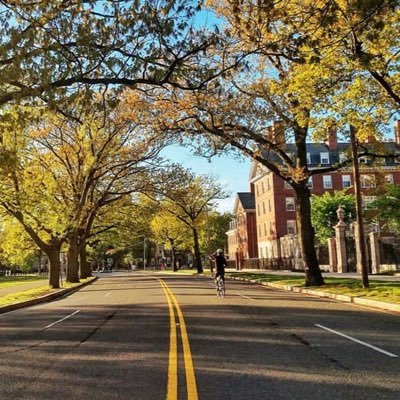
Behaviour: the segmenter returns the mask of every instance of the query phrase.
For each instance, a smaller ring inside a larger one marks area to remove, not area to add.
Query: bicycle
[[[218,297],[225,297],[225,283],[223,278],[221,277],[223,276],[218,276],[215,280],[216,292]]]

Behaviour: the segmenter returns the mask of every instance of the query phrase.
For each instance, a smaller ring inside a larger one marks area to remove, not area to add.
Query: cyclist
[[[225,267],[227,267],[227,261],[224,255],[224,253],[222,249],[218,249],[215,253],[215,262],[216,270],[215,279],[216,279],[220,276],[223,281],[225,282],[224,273],[225,275]]]

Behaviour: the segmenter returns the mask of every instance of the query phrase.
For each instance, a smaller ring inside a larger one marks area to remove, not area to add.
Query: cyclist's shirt
[[[217,255],[215,258],[216,267],[217,273],[216,272],[216,277],[221,275],[224,276],[225,270],[226,265],[227,267],[227,262],[225,257],[222,255]]]

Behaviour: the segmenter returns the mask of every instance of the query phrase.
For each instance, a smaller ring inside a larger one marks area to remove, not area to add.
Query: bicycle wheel
[[[225,284],[223,280],[221,280],[220,293],[221,297],[223,297],[224,299],[225,295]]]

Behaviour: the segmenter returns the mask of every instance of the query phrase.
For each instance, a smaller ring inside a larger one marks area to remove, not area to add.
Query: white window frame
[[[364,196],[363,194],[362,199],[362,203],[363,209],[372,209],[374,208],[370,206],[377,198],[377,196]]]
[[[326,165],[330,164],[330,161],[329,152],[321,152],[320,155],[320,162],[322,165]]]
[[[394,178],[393,174],[386,174],[385,177],[385,182],[388,184],[394,184]]]
[[[309,189],[313,189],[313,178],[314,177],[310,176],[307,183],[307,186]]]
[[[340,152],[339,155],[339,162],[341,163],[347,160],[347,158],[344,152]]]
[[[287,189],[293,189],[291,185],[286,181],[284,181],[284,188]]]
[[[306,156],[307,158],[307,164],[311,164],[311,153],[307,152]]]
[[[285,199],[286,211],[295,211],[295,201],[294,197],[286,197]]]
[[[361,174],[360,176],[360,180],[361,188],[365,189],[370,188],[375,188],[376,186],[376,184],[375,175]]]
[[[343,188],[347,188],[351,187],[352,183],[351,182],[351,175],[342,175],[342,186]],[[347,183],[348,181],[348,185]]]
[[[290,234],[294,234],[294,236],[297,232],[296,220],[287,220],[287,233]]]
[[[326,189],[331,189],[333,188],[332,175],[323,175],[323,188]]]

